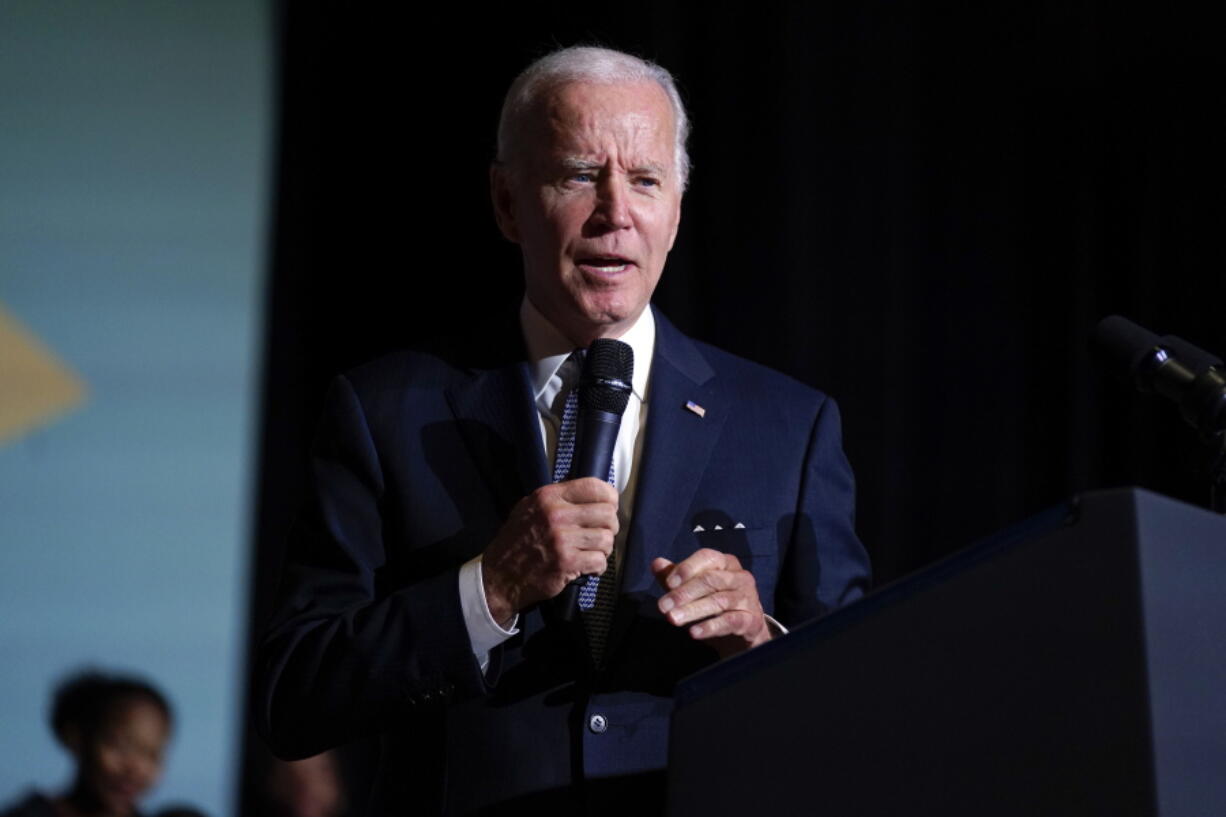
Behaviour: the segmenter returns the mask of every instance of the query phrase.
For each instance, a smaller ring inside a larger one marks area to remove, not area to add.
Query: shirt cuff
[[[492,649],[519,632],[517,627],[518,614],[512,620],[506,630],[496,622],[489,610],[484,588],[480,555],[461,566],[459,573],[459,589],[462,612],[473,653],[484,674],[489,664],[489,653]]]
[[[772,638],[788,634],[788,629],[781,624],[770,615],[764,614],[764,617],[771,632]]]

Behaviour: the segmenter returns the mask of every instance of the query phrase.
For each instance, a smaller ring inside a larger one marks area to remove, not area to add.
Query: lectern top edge
[[[929,566],[874,591],[865,597],[818,620],[793,629],[787,637],[771,641],[755,649],[706,669],[679,682],[674,698],[674,710],[678,710],[743,677],[788,660],[793,654],[807,650],[812,644],[832,637],[885,607],[892,606],[966,571],[986,560],[997,557],[1003,552],[1051,531],[1076,524],[1079,518],[1082,499],[1081,494],[1066,502],[1056,505],[960,550]],[[1091,492],[1095,495],[1131,494],[1141,489],[1130,488]]]

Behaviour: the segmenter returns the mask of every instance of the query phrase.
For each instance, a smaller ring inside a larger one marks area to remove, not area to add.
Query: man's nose
[[[624,229],[631,226],[629,192],[626,188],[626,181],[614,175],[604,177],[597,188],[597,198],[596,207],[593,213],[593,220],[608,230]]]

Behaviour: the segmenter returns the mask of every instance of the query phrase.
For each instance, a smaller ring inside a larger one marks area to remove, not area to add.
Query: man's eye
[[[645,187],[656,187],[660,186],[660,179],[653,177],[639,177],[637,180],[637,185]]]
[[[582,183],[586,184],[594,180],[593,174],[584,172],[573,173],[569,178],[573,182]]]

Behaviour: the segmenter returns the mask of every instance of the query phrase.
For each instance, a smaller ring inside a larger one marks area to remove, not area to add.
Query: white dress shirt
[[[636,467],[641,455],[643,435],[638,432],[646,426],[648,383],[655,343],[655,321],[649,304],[633,325],[618,339],[630,345],[633,351],[632,393],[621,422],[613,456],[616,486],[620,495],[618,512],[619,532],[615,540],[614,556],[619,566],[630,526],[637,475]],[[553,462],[561,418],[553,409],[564,383],[558,371],[575,347],[535,307],[525,295],[520,308],[520,323],[528,353],[535,399],[547,463]],[[459,576],[459,587],[462,610],[472,649],[483,671],[488,667],[489,651],[518,632],[518,615],[505,628],[493,619],[487,604],[481,570],[482,559],[479,555],[462,566]]]

